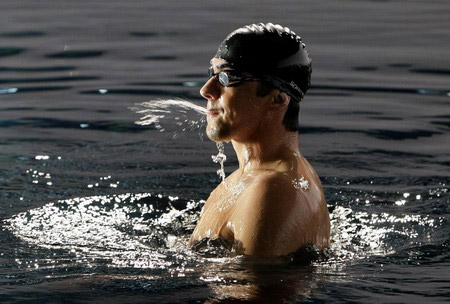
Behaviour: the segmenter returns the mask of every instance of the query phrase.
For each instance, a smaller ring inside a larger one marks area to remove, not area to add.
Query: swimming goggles
[[[244,77],[232,74],[237,72],[236,71],[230,70],[224,70],[220,72],[215,74],[213,69],[211,66],[208,70],[208,74],[210,78],[215,77],[219,80],[220,84],[226,87],[236,85],[242,82],[249,81],[256,81],[261,80],[258,78],[248,77]]]

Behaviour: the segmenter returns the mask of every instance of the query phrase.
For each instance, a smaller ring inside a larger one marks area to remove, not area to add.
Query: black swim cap
[[[234,31],[226,37],[219,47],[215,57],[226,60],[235,70],[249,72],[254,76],[260,78],[262,82],[266,83],[286,93],[296,100],[300,101],[310,86],[310,81],[312,69],[310,59],[301,38],[288,28],[279,25],[259,23],[245,26]]]

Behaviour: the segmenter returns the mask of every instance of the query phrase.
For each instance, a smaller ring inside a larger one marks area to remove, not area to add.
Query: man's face
[[[258,131],[258,127],[265,115],[266,103],[266,99],[270,99],[270,95],[263,97],[258,97],[256,93],[259,84],[255,81],[246,81],[230,86],[223,86],[217,77],[211,77],[200,90],[200,94],[208,100],[207,109],[208,109],[207,120],[208,123],[206,131],[209,138],[214,141],[218,142],[234,140],[248,140]],[[233,69],[224,59],[213,58],[210,63],[215,75],[222,71],[232,71]],[[243,77],[250,77],[251,75],[244,74]]]

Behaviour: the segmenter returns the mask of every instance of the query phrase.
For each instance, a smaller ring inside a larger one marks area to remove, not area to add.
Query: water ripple
[[[408,68],[412,66],[412,64],[406,63],[395,63],[391,64],[388,64],[389,67],[398,68]]]
[[[354,67],[353,70],[360,71],[375,71],[379,68],[378,67],[372,66],[357,66],[359,67]]]
[[[174,56],[166,55],[154,55],[152,56],[147,56],[142,58],[145,60],[159,60],[157,61],[164,60],[174,60],[178,57]]]
[[[449,76],[450,74],[450,70],[444,69],[412,69],[409,71],[416,73],[428,74],[432,74],[442,76],[442,75]]]
[[[6,222],[8,228],[18,237],[32,244],[47,248],[66,249],[75,254],[73,258],[80,263],[89,265],[99,259],[107,259],[106,264],[114,267],[164,269],[178,268],[177,263],[187,264],[193,257],[198,264],[200,258],[186,251],[186,242],[192,232],[204,201],[187,201],[177,197],[146,193],[138,194],[127,193],[118,195],[82,197],[58,201],[14,216]],[[319,262],[318,266],[324,267],[347,263],[374,255],[384,255],[397,252],[399,249],[418,244],[427,239],[429,234],[444,228],[448,224],[443,217],[403,213],[397,215],[395,210],[386,211],[375,208],[367,208],[367,204],[351,206],[334,205],[331,212],[332,234],[332,246],[328,254],[329,258],[325,263]],[[176,252],[180,261],[176,262],[171,256]],[[409,193],[403,193],[402,198],[409,197]],[[437,196],[442,189],[430,195]]]
[[[416,139],[424,137],[430,137],[434,135],[442,134],[442,132],[427,130],[414,130],[406,131],[386,130],[380,129],[370,130],[348,129],[341,129],[326,127],[305,127],[301,127],[299,132],[303,134],[329,133],[359,133],[373,137],[378,139],[387,140],[399,140]]]
[[[167,82],[136,82],[128,83],[128,85],[139,86],[175,86],[194,87],[201,87],[204,83],[205,82],[195,81],[169,81]]]
[[[159,247],[174,248],[185,247],[186,237],[193,229],[199,207],[200,202],[180,200],[176,197],[147,194],[124,194],[116,196],[100,196],[76,198],[49,204],[41,208],[28,211],[14,217],[8,221],[12,230],[17,235],[29,242],[47,248],[64,248],[76,254],[78,262],[90,264],[89,259],[105,258],[116,267],[128,267],[164,269],[172,264],[166,255],[150,249]],[[185,235],[180,240],[174,235]]]
[[[10,127],[21,126],[29,126],[35,128],[56,128],[79,129],[84,129],[105,131],[114,132],[140,132],[145,131],[145,129],[132,123],[115,121],[88,121],[84,120],[80,121],[72,121],[59,119],[45,118],[39,118],[31,117],[29,118],[24,118],[16,120],[0,120],[0,126],[4,128]]]
[[[94,76],[64,76],[62,77],[57,77],[37,78],[33,78],[11,79],[0,79],[0,84],[15,83],[27,83],[46,82],[56,82],[77,81],[92,80],[96,80],[100,79],[100,77]]]
[[[10,107],[8,108],[1,108],[0,111],[31,111],[35,109],[36,108],[30,107]],[[1,95],[1,90],[0,93]]]
[[[71,71],[76,69],[76,67],[74,66],[44,66],[40,67],[0,67],[0,72],[27,72],[25,73],[32,72],[45,72],[66,71]]]
[[[346,86],[324,85],[317,84],[311,86],[312,89],[327,90],[342,90],[360,92],[375,92],[388,93],[409,94],[432,95],[446,96],[450,96],[450,90],[432,89],[428,89],[420,88],[416,89],[412,88],[405,88],[383,87],[372,87],[366,86],[362,87],[350,86]]]
[[[82,50],[74,51],[76,50],[72,51],[65,51],[46,55],[46,57],[51,58],[55,58],[74,59],[96,57],[103,55],[106,51],[88,50]]]
[[[13,94],[18,92],[18,88],[0,88],[0,94]]]
[[[10,47],[0,47],[0,57],[11,56],[16,55],[21,53],[26,50],[22,48]]]
[[[142,37],[147,38],[145,37],[163,36],[174,36],[178,35],[178,32],[170,32],[172,31],[162,33],[154,32],[150,32],[144,31],[146,32],[140,31],[134,31],[129,33],[131,37],[132,36],[137,37]]]
[[[42,32],[30,30],[31,31],[22,31],[12,32],[2,33],[1,32],[0,37],[9,38],[24,38],[33,37],[44,36],[45,34],[46,33]]]
[[[73,88],[70,86],[42,86],[38,87],[30,87],[10,88],[0,88],[0,95],[3,94],[13,94],[18,93],[35,92],[50,91],[63,90],[67,90]]]
[[[159,33],[155,32],[129,32],[130,36],[141,37],[153,37],[159,35]]]
[[[115,94],[138,95],[162,96],[177,97],[175,96],[182,97],[192,99],[199,99],[198,94],[194,94],[190,92],[177,91],[173,90],[169,90],[147,89],[100,89],[96,90],[88,90],[79,92],[82,94],[102,94],[100,95],[109,94]]]

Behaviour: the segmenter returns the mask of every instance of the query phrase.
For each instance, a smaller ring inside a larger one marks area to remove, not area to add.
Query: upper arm
[[[298,244],[298,240],[291,240],[298,228],[298,201],[300,193],[293,187],[290,179],[280,176],[271,176],[258,181],[243,198],[244,200],[233,217],[236,219],[235,242],[239,252],[247,255],[260,256],[276,256],[285,255],[297,249]]]

